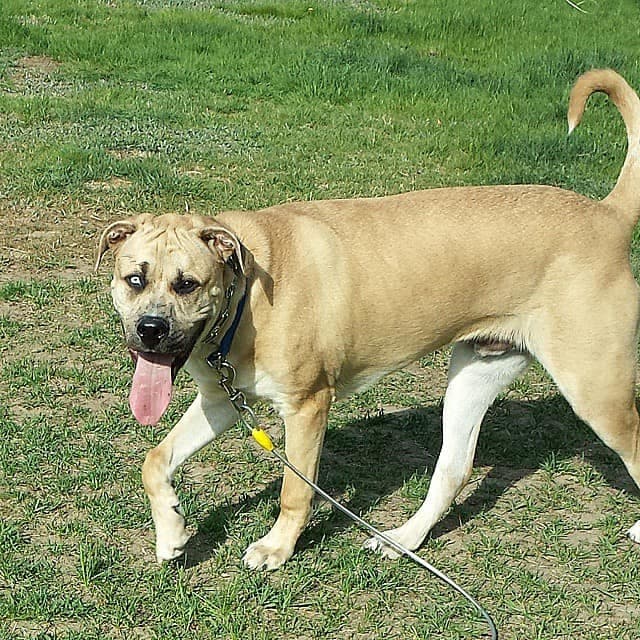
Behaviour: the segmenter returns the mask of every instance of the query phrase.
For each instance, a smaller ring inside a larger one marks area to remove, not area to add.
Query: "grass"
[[[640,89],[637,55],[638,4],[584,1],[584,16],[562,1],[540,3],[490,0],[409,2],[396,0],[341,2],[173,0],[3,0],[0,22],[0,352],[0,640],[156,639],[472,638],[486,633],[482,621],[438,581],[405,562],[384,562],[360,550],[364,534],[320,504],[292,560],[277,573],[254,574],[239,563],[244,548],[268,529],[277,511],[279,468],[233,432],[193,458],[178,472],[177,483],[193,535],[184,563],[159,568],[153,561],[153,531],[139,476],[145,452],[160,440],[194,396],[191,382],[183,375],[167,418],[156,428],[137,426],[125,405],[131,373],[108,297],[107,274],[91,275],[95,242],[106,222],[137,211],[210,213],[229,208],[255,208],[290,199],[375,195],[443,185],[532,182],[554,184],[602,198],[614,184],[625,150],[624,128],[611,104],[595,97],[579,130],[566,139],[565,103],[574,77],[592,66],[613,66]],[[623,535],[640,513],[639,494],[618,460],[575,417],[540,368],[534,368],[494,405],[485,422],[470,484],[420,552],[458,580],[494,614],[503,638],[634,639],[640,636],[639,551]],[[334,408],[319,477],[323,486],[378,525],[391,526],[403,521],[422,502],[440,445],[439,422],[448,353],[437,353]],[[266,407],[260,412],[270,431],[280,437],[279,423]],[[637,272],[640,246],[635,238],[631,257]]]

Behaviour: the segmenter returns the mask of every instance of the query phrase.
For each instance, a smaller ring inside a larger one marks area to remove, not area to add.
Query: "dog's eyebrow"
[[[141,269],[142,274],[146,276],[149,267],[149,263],[145,261],[139,263],[140,271]]]
[[[185,278],[185,273],[182,269],[178,269],[175,280],[177,282],[187,279],[191,280],[196,279],[191,276],[187,274]]]

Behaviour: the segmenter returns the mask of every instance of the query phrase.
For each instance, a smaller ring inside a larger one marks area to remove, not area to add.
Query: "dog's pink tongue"
[[[129,404],[135,418],[143,425],[156,425],[169,405],[172,393],[172,365],[173,357],[164,355],[138,353],[135,372],[129,397]]]

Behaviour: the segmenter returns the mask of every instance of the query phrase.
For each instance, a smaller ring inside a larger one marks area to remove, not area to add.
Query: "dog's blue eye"
[[[133,274],[126,277],[125,276],[125,280],[129,286],[135,290],[143,290],[146,284],[144,276],[140,274]]]
[[[197,281],[190,279],[182,279],[177,281],[173,284],[173,288],[176,293],[180,295],[185,295],[193,292],[199,287],[199,283]]]

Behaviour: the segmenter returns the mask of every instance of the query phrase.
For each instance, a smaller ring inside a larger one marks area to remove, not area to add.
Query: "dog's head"
[[[246,273],[250,256],[232,231],[214,220],[195,216],[165,215],[156,217],[146,214],[130,219],[114,222],[105,229],[100,239],[96,264],[97,269],[105,252],[111,249],[115,255],[115,265],[111,288],[114,305],[121,319],[126,343],[136,364],[130,404],[140,422],[156,423],[168,404],[172,382],[179,368],[185,363],[198,340],[218,315],[224,302],[224,294],[235,269]]]

